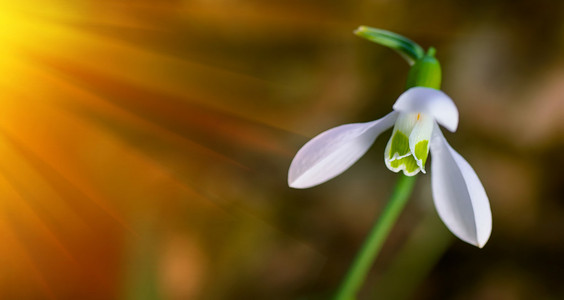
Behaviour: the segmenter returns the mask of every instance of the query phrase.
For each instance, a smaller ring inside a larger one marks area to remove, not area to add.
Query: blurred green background
[[[352,31],[361,24],[402,33],[425,47],[434,46],[443,68],[443,90],[455,100],[461,115],[457,134],[445,133],[450,143],[472,164],[489,194],[493,217],[493,235],[482,250],[454,238],[439,220],[432,203],[429,177],[421,174],[413,194],[362,289],[358,299],[564,299],[564,188],[560,173],[564,168],[564,1],[387,1],[259,1],[225,0],[114,1],[26,0],[16,2],[0,0],[0,266],[0,299],[327,299],[337,286],[388,197],[397,177],[385,167],[382,154],[390,133],[384,133],[365,157],[340,177],[307,191],[287,188],[287,170],[295,152],[315,134],[340,124],[375,120],[387,113],[404,88],[408,66],[395,52],[352,35]]]

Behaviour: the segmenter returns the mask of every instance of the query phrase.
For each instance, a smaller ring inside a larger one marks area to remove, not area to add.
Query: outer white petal
[[[488,197],[477,175],[465,159],[461,156],[448,144],[437,125],[435,125],[431,142],[432,163],[431,167],[433,198],[439,215],[451,232],[461,239],[480,248],[484,246],[490,236],[492,227],[492,217]]]
[[[403,112],[420,113],[431,115],[437,122],[452,132],[456,131],[459,117],[458,111],[452,99],[442,91],[425,87],[415,87],[407,90],[397,100],[393,107],[394,110]]]
[[[288,178],[288,183],[290,187],[297,188],[308,188],[322,183],[342,173],[363,156],[376,139],[379,134],[392,126],[397,118],[398,112],[392,112],[378,120],[372,122],[348,124],[336,127],[328,130],[318,135],[304,145],[298,152],[294,158],[290,166]]]

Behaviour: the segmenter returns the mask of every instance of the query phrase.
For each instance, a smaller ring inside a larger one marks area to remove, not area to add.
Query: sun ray
[[[0,238],[10,246],[0,250],[0,256],[13,257],[14,282],[31,286],[29,294],[18,298],[64,298],[68,295],[100,299],[115,298],[121,286],[125,243],[130,240],[141,241],[147,233],[138,224],[145,221],[144,226],[180,224],[197,235],[207,236],[218,224],[231,219],[262,219],[252,224],[276,224],[265,217],[266,213],[245,203],[244,188],[237,183],[254,179],[263,184],[272,179],[264,174],[278,167],[269,163],[270,157],[286,158],[293,153],[283,139],[294,136],[277,125],[278,112],[276,107],[267,110],[263,99],[288,87],[274,80],[260,76],[243,61],[225,58],[217,49],[209,22],[228,25],[230,16],[219,6],[198,6],[181,1],[141,2],[90,1],[76,2],[61,0],[11,2],[0,0],[0,105],[0,197]],[[260,23],[269,24],[288,34],[302,27],[306,36],[313,28],[305,15],[286,10],[274,19],[268,19],[246,6],[238,9],[239,28],[250,28]],[[328,26],[335,26],[330,15],[316,15]],[[277,11],[276,5],[261,5],[258,9],[268,12]],[[288,19],[294,20],[293,29],[285,31],[283,24]]]
[[[25,295],[39,287],[43,297],[47,297],[50,299],[56,299],[56,295],[48,282],[44,273],[39,270],[32,257],[31,251],[33,250],[25,247],[20,241],[17,235],[13,230],[11,225],[6,222],[4,218],[0,218],[0,239],[7,245],[11,247],[4,247],[0,250],[1,256],[5,258],[6,262],[3,266],[3,273],[5,272],[12,275],[17,274],[23,271],[26,277],[38,286],[31,285],[24,288],[24,285],[28,285],[28,282],[18,282],[17,278],[11,279],[12,286],[5,286],[5,281],[3,284],[5,288],[0,292],[0,296],[4,296],[19,297],[16,295]]]

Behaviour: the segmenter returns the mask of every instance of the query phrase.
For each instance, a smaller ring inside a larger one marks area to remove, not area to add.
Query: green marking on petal
[[[406,155],[410,153],[409,143],[409,139],[406,135],[399,131],[395,131],[392,138],[391,142],[391,146],[388,159],[393,159],[396,153],[399,157]]]
[[[390,161],[390,165],[394,168],[400,170],[404,169],[404,174],[408,176],[412,176],[418,173],[420,169],[416,161],[413,157],[414,156],[408,156],[403,158]]]
[[[417,174],[420,170],[419,166],[416,160],[413,156],[410,150],[409,145],[409,138],[403,133],[397,130],[393,132],[393,135],[388,144],[386,151],[386,164],[389,169],[395,172],[402,170],[405,175],[410,176]]]
[[[416,158],[421,161],[421,169],[424,170],[424,168],[428,155],[429,145],[429,141],[427,140],[423,140],[418,142],[415,146],[415,150],[414,154],[415,158]]]

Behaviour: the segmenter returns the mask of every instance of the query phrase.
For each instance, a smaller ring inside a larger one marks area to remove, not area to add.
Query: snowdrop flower
[[[393,126],[392,134],[385,150],[385,165],[394,172],[402,171],[406,176],[414,176],[420,172],[426,173],[425,164],[430,150],[432,155],[431,166],[432,192],[435,205],[440,217],[452,233],[464,241],[482,248],[490,237],[492,222],[489,200],[479,178],[468,162],[449,145],[439,128],[439,124],[452,132],[456,131],[458,124],[458,111],[453,101],[442,91],[432,88],[419,86],[410,88],[399,97],[393,106],[393,111],[382,118],[373,122],[348,124],[333,128],[318,135],[304,145],[295,156],[290,166],[288,180],[290,187],[301,189],[315,186],[331,179],[342,173],[364,155],[381,133]]]

